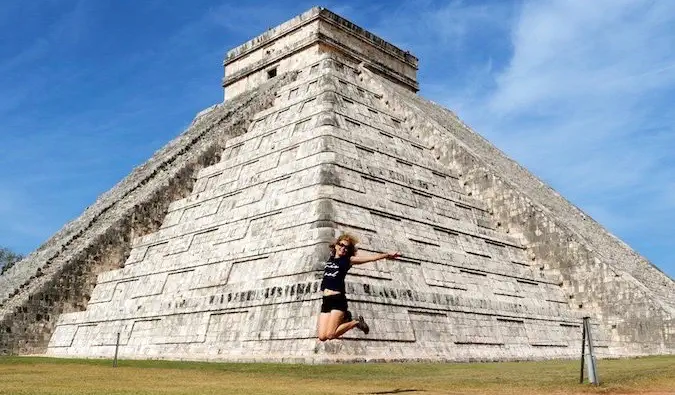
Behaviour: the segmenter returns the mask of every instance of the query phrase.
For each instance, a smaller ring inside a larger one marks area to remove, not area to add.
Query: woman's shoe
[[[359,315],[357,320],[358,322],[356,326],[359,329],[365,333],[363,334],[368,334],[369,332],[369,327],[367,323],[365,321],[363,317]]]

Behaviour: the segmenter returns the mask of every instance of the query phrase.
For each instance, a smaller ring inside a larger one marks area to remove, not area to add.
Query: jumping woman
[[[356,256],[356,245],[358,241],[354,236],[344,233],[338,237],[336,241],[330,245],[331,255],[326,264],[321,285],[321,289],[323,293],[323,300],[318,325],[318,337],[320,341],[338,338],[353,328],[358,328],[367,335],[370,329],[361,315],[354,321],[348,311],[348,305],[345,293],[345,277],[351,266],[375,261],[383,259],[395,259],[399,257],[400,253],[387,253],[368,256]]]

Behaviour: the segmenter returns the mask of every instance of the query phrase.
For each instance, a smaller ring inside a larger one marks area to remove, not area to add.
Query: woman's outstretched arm
[[[352,265],[356,265],[375,261],[383,259],[395,259],[401,256],[401,254],[397,252],[391,253],[385,253],[377,254],[366,256],[353,256],[350,258],[350,262]]]

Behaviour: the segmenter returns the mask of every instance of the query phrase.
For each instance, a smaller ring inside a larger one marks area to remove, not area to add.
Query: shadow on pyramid
[[[451,112],[416,95],[416,58],[323,8],[314,8],[227,53],[224,102],[201,112],[189,128],[98,200],[39,249],[0,277],[0,313],[1,351],[6,354],[39,353],[68,357],[113,357],[119,338],[119,357],[237,361],[272,361],[317,363],[345,361],[458,361],[578,358],[580,350],[582,317],[591,317],[597,354],[601,357],[675,353],[675,282],[574,206],[467,127]],[[362,252],[401,251],[402,259],[378,261],[352,268],[346,280],[350,309],[366,318],[372,328],[368,335],[352,330],[344,338],[321,343],[315,337],[321,299],[320,283],[329,243],[345,230],[359,237]]]

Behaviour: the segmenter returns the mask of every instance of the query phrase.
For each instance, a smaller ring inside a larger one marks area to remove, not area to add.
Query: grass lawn
[[[445,364],[355,364],[333,365],[244,364],[156,361],[120,361],[118,368],[112,368],[111,360],[75,360],[32,357],[0,357],[0,394],[247,394],[409,394],[416,395],[445,394],[580,394],[584,393],[621,394],[675,394],[675,356],[617,360],[599,360],[598,365],[602,386],[579,385],[579,361],[561,361],[502,363]]]

